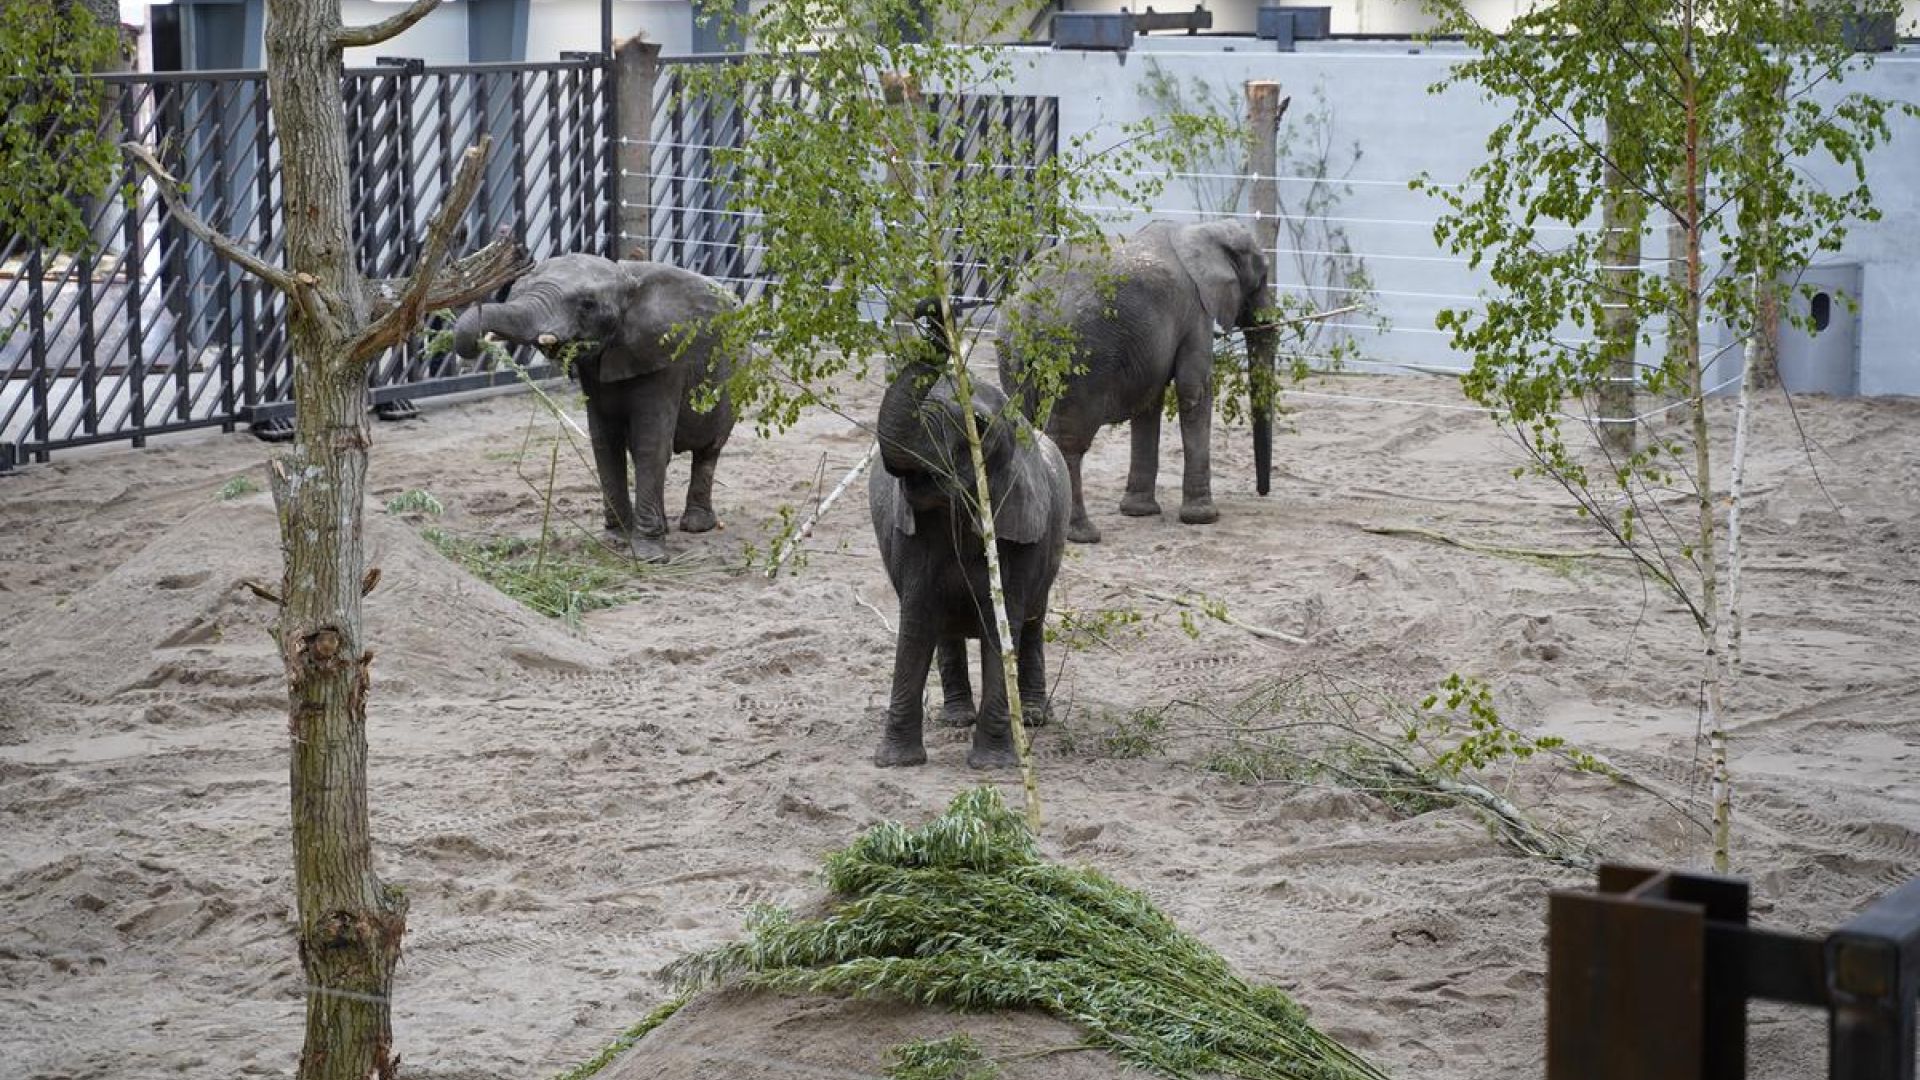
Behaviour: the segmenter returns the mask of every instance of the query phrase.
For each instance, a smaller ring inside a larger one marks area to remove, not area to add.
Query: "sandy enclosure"
[[[1364,526],[1415,527],[1488,543],[1577,550],[1601,546],[1541,481],[1513,479],[1514,450],[1441,379],[1335,378],[1298,397],[1270,498],[1255,497],[1245,431],[1215,430],[1217,526],[1177,524],[1178,439],[1164,437],[1161,520],[1119,517],[1127,439],[1110,431],[1087,460],[1090,503],[1107,542],[1069,553],[1055,608],[1137,607],[1139,632],[1050,657],[1064,722],[1038,736],[1049,850],[1137,886],[1246,973],[1288,987],[1324,1026],[1398,1075],[1443,1080],[1538,1076],[1542,1061],[1545,891],[1584,877],[1510,853],[1459,809],[1408,817],[1352,791],[1234,780],[1202,768],[1202,747],[1174,731],[1159,753],[1119,758],[1102,736],[1132,711],[1178,699],[1225,702],[1273,678],[1322,667],[1415,698],[1454,669],[1493,679],[1508,718],[1600,749],[1674,799],[1697,798],[1695,638],[1677,608],[1612,559],[1534,562],[1362,531]],[[779,504],[806,504],[865,451],[866,437],[824,412],[770,442],[739,430],[718,471],[724,531],[669,541],[707,569],[643,584],[644,600],[588,615],[579,634],[521,608],[436,554],[412,520],[374,510],[367,542],[385,576],[367,606],[376,673],[371,708],[372,802],[381,873],[407,887],[413,906],[396,999],[398,1047],[414,1077],[542,1077],[587,1056],[668,993],[656,971],[673,957],[735,936],[750,905],[806,899],[819,856],[881,818],[923,820],[979,776],[964,768],[964,734],[932,732],[926,768],[884,772],[868,764],[890,673],[893,599],[874,551],[862,486],[825,520],[797,577],[722,573],[749,542],[765,548]],[[75,453],[0,481],[0,1075],[7,1077],[286,1076],[297,1052],[302,985],[291,943],[284,692],[264,609],[239,583],[277,580],[278,554],[268,496],[215,497],[231,477],[258,473],[267,448],[244,436],[197,435],[150,447]],[[1920,401],[1799,401],[1798,423],[1818,449],[1802,451],[1794,418],[1776,396],[1760,408],[1752,470],[1749,673],[1731,696],[1739,788],[1737,871],[1754,879],[1760,920],[1781,929],[1823,930],[1920,868]],[[370,484],[376,500],[423,488],[446,504],[437,526],[461,535],[537,536],[550,435],[525,394],[427,408],[423,420],[378,428]],[[1657,800],[1591,778],[1527,773],[1519,789],[1543,814],[1621,860],[1699,863],[1705,838]],[[1814,1076],[1826,1050],[1811,1016],[1756,1011],[1754,1076]],[[1234,617],[1309,639],[1289,646],[1205,620],[1190,639],[1170,609],[1125,590],[1190,591],[1225,601]],[[586,466],[563,453],[555,497],[561,519],[594,526],[598,500]]]

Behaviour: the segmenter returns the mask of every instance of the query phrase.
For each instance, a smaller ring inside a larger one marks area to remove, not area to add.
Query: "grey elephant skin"
[[[982,538],[969,508],[975,477],[963,433],[959,399],[951,378],[925,363],[913,363],[893,380],[881,405],[878,428],[882,463],[869,477],[870,509],[884,564],[900,602],[892,687],[884,730],[874,761],[882,767],[925,763],[922,700],[932,656],[939,651],[948,722],[975,724],[968,764],[979,769],[1017,765]],[[983,450],[994,503],[993,522],[1018,666],[1020,699],[1029,724],[1044,723],[1046,691],[1043,624],[1050,591],[1062,559],[1069,508],[1069,488],[1065,463],[1055,445],[1037,432],[992,386],[976,385],[970,405],[982,427]],[[982,640],[981,698],[977,719],[973,715],[964,642],[968,637]]]
[[[1121,512],[1134,517],[1160,514],[1156,493],[1160,426],[1167,385],[1175,387],[1184,457],[1180,521],[1191,524],[1213,523],[1219,515],[1212,501],[1209,452],[1215,329],[1247,328],[1255,339],[1272,329],[1258,326],[1256,313],[1267,306],[1268,263],[1246,223],[1230,220],[1180,224],[1155,221],[1130,237],[1102,246],[1058,246],[1037,258],[998,323],[1001,386],[1038,422],[1039,395],[1030,382],[1024,340],[1064,338],[1073,350],[1075,373],[1070,375],[1043,425],[1065,456],[1072,487],[1071,541],[1097,543],[1101,536],[1086,514],[1080,465],[1099,427],[1131,420],[1132,456]]]
[[[455,324],[454,345],[460,357],[479,356],[483,333],[516,343],[536,345],[554,356],[573,345],[572,366],[585,394],[588,424],[603,501],[605,527],[621,536],[635,557],[652,561],[665,559],[664,475],[673,453],[691,453],[693,467],[680,528],[697,533],[716,527],[711,493],[716,463],[733,427],[734,412],[723,385],[733,369],[709,320],[736,305],[731,294],[701,275],[660,263],[610,260],[587,253],[548,258],[514,283],[505,302],[477,304],[464,311]],[[703,413],[694,406],[696,392],[709,385],[721,388],[717,404]],[[628,487],[628,459],[633,467],[631,496]]]

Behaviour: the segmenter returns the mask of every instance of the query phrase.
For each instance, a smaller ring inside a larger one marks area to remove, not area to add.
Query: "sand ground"
[[[1215,428],[1217,526],[1176,523],[1178,453],[1170,425],[1162,465],[1163,520],[1119,517],[1126,437],[1103,435],[1086,468],[1102,545],[1071,551],[1053,605],[1066,611],[1131,606],[1146,617],[1132,632],[1050,656],[1063,723],[1038,736],[1048,850],[1137,886],[1249,975],[1289,987],[1324,1025],[1398,1075],[1438,1080],[1539,1076],[1542,1062],[1545,892],[1585,876],[1510,852],[1461,809],[1407,816],[1362,793],[1275,781],[1244,783],[1205,769],[1205,743],[1175,730],[1143,757],[1118,756],[1106,735],[1130,713],[1174,701],[1225,703],[1270,680],[1322,668],[1413,699],[1454,670],[1488,677],[1509,720],[1602,750],[1672,800],[1698,807],[1698,640],[1677,607],[1614,559],[1524,560],[1363,530],[1413,527],[1492,544],[1578,550],[1602,546],[1541,481],[1513,478],[1516,451],[1442,379],[1340,377],[1298,396],[1271,497],[1255,497],[1245,432]],[[875,555],[862,486],[825,520],[796,576],[727,573],[749,543],[765,549],[780,504],[805,505],[865,451],[866,437],[825,413],[768,442],[741,428],[720,467],[722,532],[672,538],[694,570],[641,583],[639,602],[588,614],[577,632],[518,606],[440,556],[419,534],[424,523],[461,535],[537,536],[550,439],[527,395],[430,406],[421,421],[378,428],[370,482],[376,501],[423,488],[447,507],[437,521],[373,511],[367,541],[384,578],[366,604],[376,672],[370,712],[373,823],[381,873],[407,887],[413,909],[396,994],[397,1042],[411,1076],[539,1078],[587,1056],[669,993],[656,972],[677,955],[734,937],[749,906],[809,897],[818,858],[878,819],[923,820],[979,776],[964,767],[964,735],[934,732],[926,768],[882,772],[868,763],[890,672],[893,598]],[[301,980],[291,944],[284,691],[264,608],[240,582],[278,580],[276,529],[268,496],[215,497],[233,476],[258,476],[268,449],[247,437],[210,435],[73,454],[0,481],[0,1075],[12,1077],[268,1076],[290,1073],[300,1032]],[[1823,930],[1920,869],[1920,401],[1801,401],[1795,417],[1776,396],[1760,408],[1750,482],[1747,674],[1730,696],[1738,802],[1736,871],[1754,880],[1758,920],[1786,930]],[[1516,790],[1544,816],[1622,861],[1701,864],[1704,836],[1660,800],[1597,779],[1528,769]],[[1801,1013],[1755,1011],[1755,1076],[1814,1076],[1825,1054],[1820,1022]],[[1292,646],[1202,618],[1194,637],[1141,589],[1211,596],[1240,620],[1308,639]],[[589,470],[562,453],[554,501],[561,521],[594,526],[598,502]]]

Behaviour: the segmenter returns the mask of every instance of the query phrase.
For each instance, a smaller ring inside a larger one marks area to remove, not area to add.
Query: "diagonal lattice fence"
[[[0,469],[68,447],[213,426],[225,428],[268,422],[289,412],[290,374],[283,296],[255,284],[168,218],[156,187],[123,161],[114,192],[76,193],[95,241],[89,252],[59,252],[16,235],[0,242]],[[493,157],[455,249],[475,248],[503,229],[521,238],[536,259],[571,251],[611,250],[607,178],[611,164],[605,68],[596,54],[539,64],[487,64],[429,68],[414,60],[349,71],[342,87],[361,270],[372,277],[400,277],[411,270],[426,228],[466,148],[485,132],[494,136]],[[104,134],[159,147],[161,161],[185,183],[191,204],[210,224],[277,262],[283,246],[279,150],[261,71],[109,75]],[[376,403],[494,385],[519,378],[511,369],[463,370],[443,344],[437,321],[426,332],[377,359],[369,374]]]
[[[743,147],[751,136],[757,98],[720,99],[696,92],[686,74],[695,64],[728,62],[726,57],[690,57],[665,61],[656,80],[648,133],[648,170],[628,198],[647,212],[649,257],[699,272],[751,297],[769,281],[751,228],[752,216],[734,204],[726,152]],[[942,145],[942,159],[968,162],[968,169],[1030,169],[1058,155],[1058,98],[986,94],[930,95],[925,103],[936,119],[932,137]],[[975,251],[953,251],[952,277],[960,298],[979,299],[997,296],[1013,266],[987,266]],[[757,95],[781,94],[804,104],[811,91],[799,82],[761,88]],[[1050,242],[1044,222],[1035,222],[1034,251]]]

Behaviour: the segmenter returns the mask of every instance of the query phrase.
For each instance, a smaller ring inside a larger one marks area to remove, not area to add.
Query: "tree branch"
[[[456,261],[445,275],[441,271],[461,219],[479,187],[491,142],[490,136],[483,136],[479,143],[465,150],[460,167],[427,233],[422,253],[410,278],[377,283],[372,290],[372,322],[351,345],[351,362],[362,363],[406,338],[426,311],[471,303],[524,273],[530,264],[523,246],[503,235],[483,249]]]
[[[381,44],[402,33],[414,25],[438,7],[442,0],[413,0],[409,7],[393,16],[376,23],[358,27],[343,27],[335,33],[333,40],[337,48],[363,47]]]
[[[129,140],[120,145],[143,170],[155,180],[160,194],[172,216],[189,233],[213,248],[219,254],[289,296],[297,296],[298,284],[290,271],[270,264],[212,226],[184,203],[180,196],[181,182],[161,164],[150,147]]]

